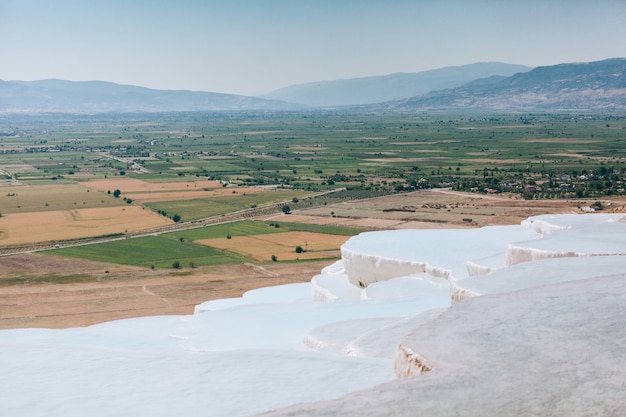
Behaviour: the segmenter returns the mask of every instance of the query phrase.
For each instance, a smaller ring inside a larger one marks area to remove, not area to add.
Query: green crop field
[[[186,240],[191,241],[204,239],[219,238],[230,236],[234,237],[239,236],[245,236],[258,235],[283,232],[285,230],[268,225],[265,222],[245,220],[241,221],[227,223],[172,233],[173,236],[182,237]]]
[[[284,222],[269,222],[270,225],[278,226],[280,229],[292,231],[303,231],[326,234],[331,235],[354,236],[364,231],[363,230],[348,227],[324,225]]]
[[[277,234],[293,231],[305,231],[331,235],[351,236],[360,233],[357,229],[343,227],[316,225],[308,225],[286,222],[278,224],[274,222],[267,223],[259,221],[251,221],[247,220],[169,233],[161,235],[119,240],[105,243],[64,248],[46,252],[47,255],[75,258],[143,267],[166,268],[172,268],[173,262],[179,262],[181,267],[216,265],[232,263],[252,262],[253,260],[231,252],[214,248],[208,246],[195,244],[194,241],[206,239]]]
[[[255,235],[271,233],[280,233],[284,231],[261,222],[251,221],[239,221],[229,223],[153,236],[119,240],[105,243],[58,249],[44,253],[51,255],[144,267],[171,268],[174,261],[179,261],[182,267],[187,267],[192,263],[196,266],[215,265],[245,262],[251,260],[234,253],[192,243],[197,240],[205,239]]]
[[[54,250],[46,253],[51,255],[136,266],[163,268],[172,268],[173,262],[179,262],[181,266],[186,268],[191,265],[199,266],[246,262],[248,259],[233,253],[195,244],[186,240],[182,241],[174,235],[161,235],[157,236],[128,239],[92,245],[88,245]]]

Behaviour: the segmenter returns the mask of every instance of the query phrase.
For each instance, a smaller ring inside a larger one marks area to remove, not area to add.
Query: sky
[[[159,89],[191,90],[250,95],[259,95],[290,85],[309,82],[421,71],[480,62],[502,62],[532,66],[553,65],[566,62],[585,62],[626,56],[626,0],[237,0],[0,0],[0,79],[26,81],[53,78],[77,81],[100,80]]]

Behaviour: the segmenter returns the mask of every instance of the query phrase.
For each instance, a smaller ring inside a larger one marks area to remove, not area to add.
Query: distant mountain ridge
[[[387,75],[316,82],[289,86],[272,92],[262,97],[296,103],[315,107],[356,105],[377,103],[406,98],[424,94],[436,90],[448,89],[460,86],[470,81],[495,75],[508,76],[521,72],[527,72],[533,68],[527,66],[501,63],[476,63],[462,66],[448,67],[416,73],[399,73]]]
[[[390,111],[439,110],[489,110],[522,111],[545,110],[596,110],[626,111],[626,58],[614,58],[590,63],[569,63],[531,69],[522,66],[494,63],[481,63],[411,74],[399,74],[296,85],[279,90],[283,101],[275,99],[208,92],[198,92],[182,90],[159,90],[101,81],[89,81],[77,82],[60,80],[22,81],[0,81],[0,113],[81,113],[86,114],[114,112],[227,111],[271,111],[300,110],[315,107],[336,107],[341,105],[354,110]],[[338,104],[314,104],[317,99],[319,103],[342,103]],[[288,98],[301,104],[287,102]],[[386,98],[400,95],[400,99]],[[414,95],[415,90],[424,91]]]
[[[586,63],[569,63],[552,66],[538,67],[530,71],[513,75],[509,77],[491,77],[470,82],[461,87],[433,92],[407,99],[393,101],[378,106],[379,109],[398,110],[469,109],[512,110],[626,110],[626,58],[613,58],[605,60]]]
[[[180,90],[157,90],[141,87],[101,81],[70,81],[49,79],[29,82],[21,81],[0,81],[0,112],[9,113],[32,113],[55,112],[79,113],[128,112],[191,111],[254,110],[286,110],[300,107],[292,104],[272,100],[238,95]]]

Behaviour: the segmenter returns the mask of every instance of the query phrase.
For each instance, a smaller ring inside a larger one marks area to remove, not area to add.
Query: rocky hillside
[[[401,73],[379,76],[317,82],[294,85],[280,89],[266,95],[267,98],[291,102],[311,106],[341,106],[378,103],[425,94],[431,91],[457,87],[476,79],[497,75],[504,76],[509,76],[519,72],[526,72],[532,68],[526,66],[500,63],[476,63],[468,65],[453,67],[449,67],[417,73]]]
[[[572,63],[536,68],[528,72],[520,73],[507,77],[492,77],[473,81],[461,87],[433,92],[408,99],[398,100],[383,104],[381,108],[398,110],[457,109],[527,110],[626,110],[626,59],[622,57],[589,63]]]

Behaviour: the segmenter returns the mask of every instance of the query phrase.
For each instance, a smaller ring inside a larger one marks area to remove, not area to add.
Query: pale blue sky
[[[626,56],[626,0],[425,0],[307,0],[201,0],[0,0],[0,80],[32,80],[50,78],[77,80],[101,80],[166,89],[183,89],[243,94],[258,94],[295,83],[419,71],[477,62],[496,61],[536,66],[570,62],[583,62]]]

